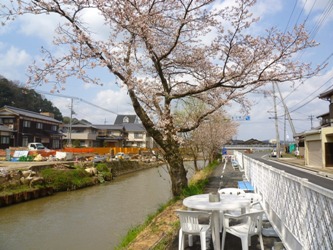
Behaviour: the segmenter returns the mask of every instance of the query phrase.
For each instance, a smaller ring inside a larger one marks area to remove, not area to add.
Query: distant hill
[[[62,121],[63,117],[60,111],[57,107],[54,107],[52,103],[41,95],[33,90],[21,87],[16,83],[5,78],[0,75],[0,107],[7,105],[27,110],[40,113],[41,112],[50,112],[54,114],[56,120]]]

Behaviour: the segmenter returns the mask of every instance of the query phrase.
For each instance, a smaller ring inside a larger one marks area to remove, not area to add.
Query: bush
[[[110,172],[110,169],[108,168],[106,163],[98,163],[96,166],[97,171],[100,172]]]
[[[47,185],[52,187],[56,191],[60,191],[73,190],[84,187],[89,186],[94,184],[92,178],[90,178],[88,173],[83,169],[60,170],[49,168],[50,169],[45,169],[40,171],[42,178],[43,176]]]

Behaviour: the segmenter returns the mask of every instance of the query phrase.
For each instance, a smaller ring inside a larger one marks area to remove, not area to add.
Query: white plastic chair
[[[175,212],[176,212],[179,217],[180,221],[179,240],[179,250],[183,250],[184,248],[185,234],[192,235],[198,235],[200,236],[201,248],[202,250],[206,250],[206,235],[211,226],[210,219],[211,213],[203,211],[176,210]],[[203,217],[204,215],[205,217],[209,216],[209,224],[200,224],[199,221],[199,217]]]
[[[260,194],[254,193],[246,193],[245,196],[251,198],[251,203],[249,209],[250,212],[254,212],[264,210],[262,204],[262,196]],[[264,221],[268,221],[268,218],[266,213],[264,213],[262,219]]]
[[[242,250],[247,250],[251,243],[251,237],[255,235],[259,236],[260,245],[262,250],[264,250],[263,240],[261,231],[262,229],[262,216],[265,212],[263,210],[256,212],[251,212],[243,214],[236,216],[228,214],[224,214],[223,225],[224,228],[222,236],[222,250],[224,250],[225,244],[226,233],[232,234],[240,238],[242,243]],[[242,221],[241,223],[234,225],[229,226],[229,219],[236,219]]]
[[[246,199],[250,199],[250,204],[248,208],[247,209],[248,211],[253,212],[259,211],[263,210],[260,203],[262,199],[262,198],[259,194],[253,193],[246,193],[241,195]],[[238,216],[242,214],[242,210],[241,209],[238,209],[234,210],[229,210],[228,213],[235,216]]]
[[[218,192],[220,194],[238,195],[245,194],[245,191],[237,188],[221,188],[223,189],[219,189]]]
[[[218,190],[218,193],[222,195],[245,195],[245,191],[237,188],[223,188]],[[223,224],[222,219],[223,221],[223,215],[224,211],[221,211],[220,214],[220,232],[222,232]]]

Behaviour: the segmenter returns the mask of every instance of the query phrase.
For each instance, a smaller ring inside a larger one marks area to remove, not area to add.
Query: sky
[[[329,111],[329,103],[318,98],[319,94],[333,88],[333,27],[333,2],[329,0],[258,0],[253,10],[254,15],[260,17],[259,22],[252,27],[250,31],[259,33],[268,28],[274,26],[283,31],[290,30],[296,24],[304,23],[311,37],[319,43],[317,47],[300,54],[295,59],[310,62],[316,65],[327,61],[328,65],[319,75],[303,82],[285,83],[279,85],[280,92],[292,118],[292,126],[284,116],[283,102],[276,89],[276,107],[278,119],[279,140],[292,140],[293,134],[291,127],[293,126],[296,133],[300,133],[319,126],[320,121],[317,117]],[[73,109],[75,113],[73,117],[87,120],[95,124],[113,124],[117,114],[134,114],[126,89],[120,88],[115,79],[107,70],[100,69],[95,73],[103,80],[103,86],[82,83],[82,81],[75,79],[69,79],[66,84],[66,88],[56,95],[51,95],[52,85],[46,84],[33,89],[42,94],[58,108],[64,116],[70,116],[71,97],[73,100]],[[24,15],[5,26],[0,26],[0,74],[10,80],[19,82],[23,84],[27,81],[27,68],[32,62],[40,57],[40,47],[52,48],[53,28],[57,26],[59,20],[52,15],[44,16]],[[238,133],[233,139],[246,140],[253,138],[260,140],[268,140],[276,138],[276,125],[274,117],[274,102],[272,85],[266,85],[265,89],[272,94],[252,94],[248,96],[252,104],[250,112],[246,114],[241,114],[237,106],[233,105],[226,108],[227,114],[239,123]],[[100,24],[101,19],[92,13],[90,20],[97,29],[104,30]],[[234,0],[226,0],[225,5]]]

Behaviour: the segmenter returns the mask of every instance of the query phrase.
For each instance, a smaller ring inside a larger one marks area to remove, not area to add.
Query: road
[[[256,153],[252,154],[250,154],[246,155],[248,156],[259,161],[271,166],[277,169],[282,170],[286,172],[299,177],[308,179],[308,181],[324,188],[331,190],[333,190],[333,179],[322,176],[317,174],[317,171],[306,170],[299,167],[300,168],[290,165],[289,165],[284,162],[279,162],[276,160],[272,160],[270,159],[262,153]]]

